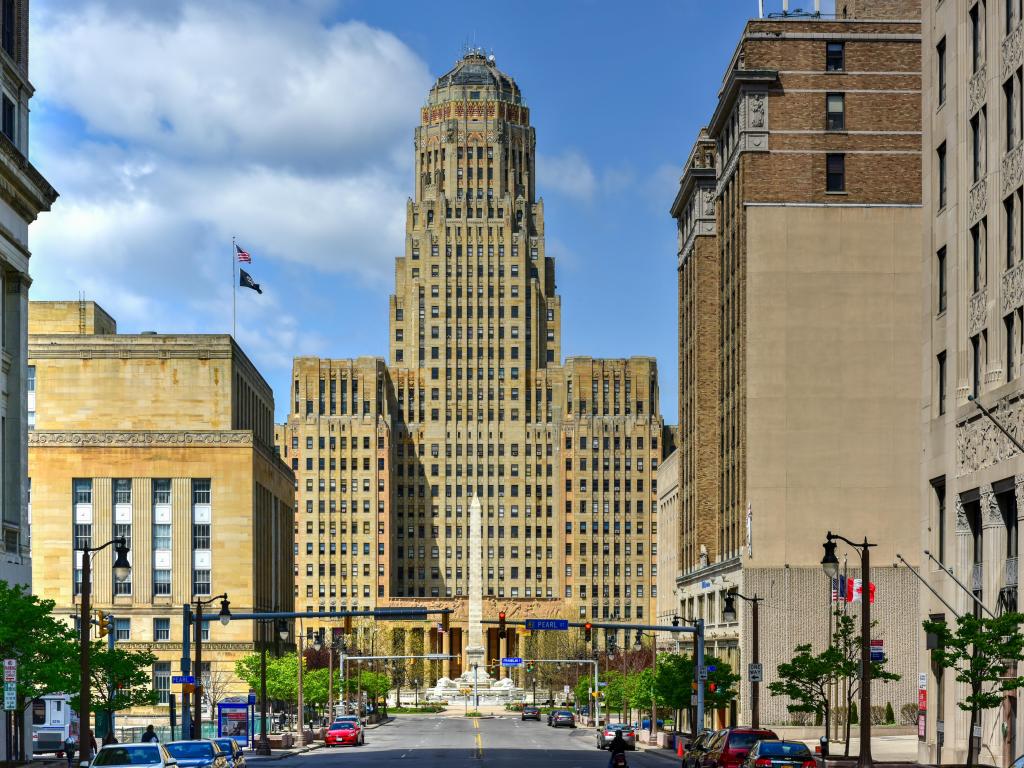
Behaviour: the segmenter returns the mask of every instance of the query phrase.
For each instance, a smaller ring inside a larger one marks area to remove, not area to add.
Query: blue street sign
[[[708,665],[707,668],[709,672],[715,672],[716,670],[716,666],[714,665]]]
[[[871,648],[870,660],[873,662],[881,662],[885,660],[884,650],[880,648]]]
[[[179,675],[177,676],[172,676],[171,680],[172,684],[195,684],[195,677],[191,675]]]
[[[554,630],[568,630],[569,626],[568,620],[554,619],[527,619],[525,622],[525,628],[529,631]]]
[[[519,657],[503,657],[501,660],[501,666],[506,667],[517,667],[523,665],[523,659]]]

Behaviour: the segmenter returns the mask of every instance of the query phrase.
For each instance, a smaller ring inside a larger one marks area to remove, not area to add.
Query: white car
[[[109,768],[119,768],[123,766],[145,766],[149,768],[165,768],[169,766],[177,766],[177,760],[169,754],[164,746],[156,741],[147,743],[111,744],[101,746],[90,766]]]

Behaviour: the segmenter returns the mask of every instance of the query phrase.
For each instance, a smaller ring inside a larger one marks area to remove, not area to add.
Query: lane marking
[[[475,738],[476,746],[476,752],[475,757],[479,759],[483,759],[483,751],[481,734],[477,733]]]

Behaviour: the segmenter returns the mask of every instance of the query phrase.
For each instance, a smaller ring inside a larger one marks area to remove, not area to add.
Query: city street
[[[383,762],[406,760],[411,764],[440,768],[464,766],[492,766],[504,768],[582,768],[607,766],[609,755],[596,749],[593,729],[554,729],[533,721],[522,722],[517,716],[472,720],[459,717],[414,716],[398,716],[391,723],[368,731],[365,747],[324,748],[276,761],[258,764],[283,768],[330,768],[335,765],[356,766],[376,766]],[[639,752],[627,755],[630,766],[666,766],[675,764],[672,760]]]

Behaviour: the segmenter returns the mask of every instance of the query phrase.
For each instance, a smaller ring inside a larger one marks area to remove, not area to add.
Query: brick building
[[[296,603],[313,610],[409,603],[454,608],[453,630],[442,637],[423,625],[397,628],[386,641],[395,650],[442,650],[463,657],[468,581],[468,511],[474,494],[482,499],[484,532],[484,616],[493,619],[502,608],[511,619],[538,616],[649,621],[653,614],[657,575],[656,471],[663,452],[656,363],[652,358],[605,360],[577,357],[561,361],[561,297],[555,292],[555,262],[545,253],[544,208],[535,188],[536,136],[517,84],[482,53],[470,52],[434,83],[414,134],[415,195],[407,204],[405,253],[396,259],[396,285],[389,304],[390,359],[331,360],[295,358],[293,401],[280,448],[298,477]],[[485,637],[488,661],[516,652],[519,638],[513,633],[501,644],[494,628]],[[442,672],[457,675],[463,666],[457,659]],[[411,674],[421,680],[431,676],[416,668]]]
[[[874,541],[877,631],[902,682],[876,689],[876,701],[895,707],[916,701],[917,582],[913,573],[892,567],[897,551],[918,565],[920,326],[916,297],[920,276],[920,3],[916,0],[839,0],[835,17],[804,13],[772,13],[747,23],[725,75],[716,107],[687,160],[672,211],[679,227],[680,483],[682,502],[678,583],[681,615],[707,621],[709,650],[746,672],[750,634],[749,604],[741,603],[738,624],[723,621],[721,593],[732,588],[762,597],[760,649],[767,683],[800,642],[827,642],[832,588],[819,563],[827,530]],[[784,702],[761,693],[762,723],[788,722]],[[749,683],[743,680],[740,720],[748,722]],[[850,577],[859,576],[857,553],[848,552]]]

